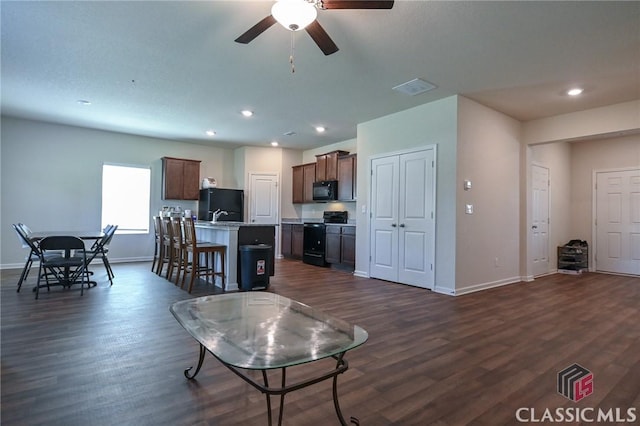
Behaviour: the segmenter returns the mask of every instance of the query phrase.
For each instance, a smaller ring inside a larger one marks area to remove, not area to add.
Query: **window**
[[[104,164],[102,180],[102,228],[109,224],[118,225],[117,233],[149,233],[151,175],[149,167],[139,166],[129,166],[109,164]]]

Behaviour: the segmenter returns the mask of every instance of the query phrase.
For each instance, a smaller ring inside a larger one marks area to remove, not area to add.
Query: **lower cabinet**
[[[282,255],[287,258],[301,259],[303,254],[303,236],[304,224],[291,224],[283,223],[281,226],[281,247]]]
[[[327,225],[326,232],[325,261],[330,264],[351,269],[355,269],[355,226]]]

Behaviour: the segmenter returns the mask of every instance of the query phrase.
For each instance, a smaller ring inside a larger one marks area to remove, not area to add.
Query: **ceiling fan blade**
[[[247,44],[273,25],[277,22],[275,18],[270,14],[248,30],[235,40],[235,42]]]
[[[316,19],[304,29],[307,31],[307,32],[318,46],[322,50],[325,55],[331,55],[339,50],[337,46],[319,23]]]
[[[393,0],[384,1],[384,0],[376,1],[378,0],[322,0],[320,4],[320,9],[391,9],[394,4]]]

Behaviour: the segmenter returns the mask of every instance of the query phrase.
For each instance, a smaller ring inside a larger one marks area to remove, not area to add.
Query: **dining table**
[[[104,231],[100,230],[85,230],[81,231],[47,231],[31,232],[28,236],[31,241],[37,242],[41,240],[46,237],[57,236],[74,236],[80,238],[84,240],[97,240],[104,237]]]
[[[335,410],[341,425],[347,425],[339,405],[337,385],[337,377],[347,371],[349,365],[344,355],[349,351],[365,343],[368,338],[367,332],[362,328],[302,303],[271,292],[250,291],[206,296],[175,302],[170,307],[170,311],[179,323],[199,344],[199,360],[195,371],[191,372],[193,366],[184,371],[185,378],[193,380],[200,370],[207,352],[242,379],[266,396],[268,424],[272,425],[271,396],[280,396],[278,426],[282,423],[285,394],[329,379],[333,379],[333,400]],[[308,368],[295,383],[286,383],[287,369],[309,363],[314,369]],[[280,385],[270,385],[268,373],[272,370],[280,370]],[[262,382],[252,376],[251,371],[260,371]],[[318,361],[332,358],[335,364],[318,363]],[[359,424],[357,417],[350,417],[350,423]]]
[[[29,239],[37,245],[39,241],[47,237],[66,236],[72,236],[77,237],[83,240],[98,240],[104,237],[105,234],[103,230],[83,230],[79,231],[45,231],[31,232],[28,236]],[[67,287],[77,282],[71,282],[69,277],[70,273],[68,268],[64,268],[64,278],[58,285],[66,286]],[[97,282],[93,280],[89,280],[89,287],[93,287],[97,286]],[[63,255],[68,258],[71,252],[67,250]],[[44,284],[39,287],[44,287],[52,284]],[[32,288],[35,293],[37,289],[36,287]]]

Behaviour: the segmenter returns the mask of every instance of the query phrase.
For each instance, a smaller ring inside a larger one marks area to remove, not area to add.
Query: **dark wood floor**
[[[538,413],[559,407],[632,408],[640,415],[640,278],[595,274],[578,276],[558,275],[455,298],[407,286],[362,278],[292,261],[277,261],[271,291],[315,306],[364,327],[369,333],[369,342],[348,354],[350,368],[339,380],[340,400],[345,416],[358,416],[362,425],[488,425],[517,424],[515,413],[519,407],[532,407]],[[196,381],[186,381],[181,372],[196,361],[198,345],[178,324],[168,310],[172,302],[209,293],[211,289],[201,283],[191,295],[150,272],[148,263],[113,264],[116,277],[112,288],[96,267],[100,284],[81,297],[78,289],[44,291],[36,302],[31,291],[33,278],[19,294],[14,290],[19,271],[1,271],[1,424],[6,425],[266,425],[264,397],[209,356]],[[333,409],[330,381],[288,395],[285,405],[285,425],[338,425]],[[576,404],[556,392],[557,371],[577,362],[594,373],[594,393]],[[310,364],[291,374],[303,375]]]

